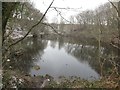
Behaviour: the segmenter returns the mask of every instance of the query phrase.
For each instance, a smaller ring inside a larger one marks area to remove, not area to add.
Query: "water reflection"
[[[59,44],[58,42],[54,43],[54,47],[51,46],[53,46],[53,42],[49,41],[48,42],[47,47],[44,51],[44,53],[40,59],[39,59],[35,62],[33,63],[37,63],[35,64],[40,65],[41,69],[39,70],[37,70],[31,69],[31,74],[34,75],[34,74],[37,75],[44,75],[48,74],[54,77],[54,78],[58,78],[60,76],[67,76],[65,77],[73,76],[77,76],[83,79],[93,79],[93,76],[96,80],[97,78],[98,80],[99,76],[91,67],[86,61],[82,62],[79,59],[79,61],[74,57],[72,55],[68,54],[64,48],[63,46],[60,50],[59,48]]]
[[[46,48],[47,43],[44,39],[44,42],[43,40],[33,39],[28,40],[30,39],[24,41],[18,45],[11,51],[11,55],[10,59],[11,61],[7,63],[6,67],[4,68],[8,68],[14,70],[19,70],[23,72],[24,73],[28,73],[30,72],[30,68],[34,66],[34,61],[37,60],[37,56],[41,57],[44,52],[43,53],[44,48]],[[16,56],[15,53],[16,48],[18,48],[18,47],[24,50],[23,54],[20,56]],[[35,59],[32,57],[36,56],[36,59]],[[40,51],[42,52],[39,52]]]
[[[19,57],[14,57],[14,54],[13,52],[12,58],[11,62],[8,63],[8,66],[11,66],[13,70],[18,70],[22,71],[26,73],[30,73],[32,75],[44,75],[48,74],[54,77],[54,78],[58,78],[60,76],[64,76],[68,77],[71,76],[75,76],[79,77],[83,79],[87,79],[89,80],[94,79],[98,79],[100,75],[100,69],[98,61],[98,47],[96,43],[97,42],[89,41],[88,39],[87,43],[84,39],[84,41],[80,40],[60,38],[55,39],[57,40],[50,40],[32,39],[28,39],[19,44],[16,48],[20,47],[20,48],[24,49],[24,51],[23,55]],[[101,46],[100,51],[101,59],[108,58],[109,58],[113,52],[115,57],[117,55],[117,51],[116,53],[111,50],[111,47],[102,45],[104,46]],[[36,70],[32,68],[34,65],[38,65],[40,66],[40,70]],[[105,70],[106,68],[106,67],[110,67],[110,63],[107,63],[105,66]],[[14,58],[13,60],[13,56]],[[14,49],[13,51],[14,52]]]

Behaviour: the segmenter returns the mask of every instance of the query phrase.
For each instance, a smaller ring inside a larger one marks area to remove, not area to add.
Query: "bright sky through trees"
[[[62,15],[63,16],[67,19],[70,18],[71,15],[74,15],[82,11],[87,9],[91,9],[93,10],[100,5],[105,3],[109,1],[107,0],[55,0],[55,1],[52,6],[56,7],[67,8],[79,8],[81,9],[71,10],[60,10]],[[47,8],[52,0],[31,0],[34,4],[37,9],[42,10],[40,11],[44,13]],[[60,20],[60,16],[57,17],[57,15],[58,15],[56,11],[52,9],[51,8],[47,14],[47,17],[49,22],[55,22],[53,21],[57,19]]]

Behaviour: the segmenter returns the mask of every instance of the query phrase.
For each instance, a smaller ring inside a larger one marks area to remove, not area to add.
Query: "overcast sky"
[[[71,15],[75,15],[81,11],[83,10],[90,9],[94,10],[94,9],[100,5],[105,3],[109,1],[107,0],[55,0],[52,6],[57,7],[66,8],[70,7],[68,8],[79,8],[81,9],[71,10],[60,10],[62,15],[63,16],[65,17],[63,18],[69,19]],[[31,0],[34,4],[36,8],[40,10],[43,14],[51,2],[53,0]],[[55,10],[51,9],[50,9],[46,16],[47,16],[49,22],[53,22],[58,19],[60,22],[60,17]]]

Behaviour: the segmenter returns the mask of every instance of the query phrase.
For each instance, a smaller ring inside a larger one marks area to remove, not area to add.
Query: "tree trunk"
[[[19,3],[11,2],[2,2],[2,46],[4,42],[5,37],[4,39],[4,35],[6,31],[5,30],[7,23],[9,19],[12,15],[13,11],[17,5]]]

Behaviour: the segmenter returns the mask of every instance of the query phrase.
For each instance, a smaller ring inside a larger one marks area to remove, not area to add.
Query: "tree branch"
[[[55,11],[59,13],[58,14],[62,17],[61,18],[70,23],[71,23],[73,22],[69,21],[62,16],[60,11],[56,10],[58,9],[54,7]]]
[[[110,2],[108,3],[112,3],[111,4],[115,9],[117,12],[118,14],[119,12],[119,11],[115,5],[113,4],[114,3],[109,0],[108,1]],[[120,16],[119,15],[119,17],[120,17]]]
[[[50,7],[53,8],[66,10],[78,10],[82,8],[72,8],[66,7],[68,8],[56,7]]]
[[[65,36],[62,34],[57,32],[55,28],[51,25],[46,23],[41,23],[41,24],[51,27],[54,32],[60,36]]]
[[[120,47],[111,43],[109,44],[116,48],[120,50]]]
[[[49,9],[52,5],[54,1],[55,0],[53,0],[43,15],[40,20],[40,21],[36,23],[36,24],[31,27],[24,37],[17,41],[13,43],[9,46],[8,46],[7,50],[8,49],[14,45],[20,42],[25,39],[30,32],[39,24],[40,24],[47,13]]]

